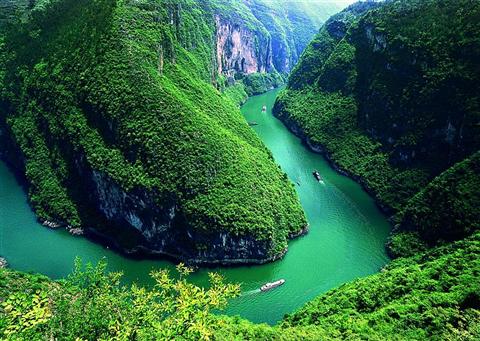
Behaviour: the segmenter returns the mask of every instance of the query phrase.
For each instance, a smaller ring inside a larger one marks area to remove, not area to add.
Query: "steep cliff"
[[[217,52],[218,74],[223,74],[229,77],[235,77],[235,75],[248,74],[259,72],[271,72],[274,70],[272,62],[272,48],[270,38],[265,30],[251,31],[240,24],[232,23],[231,21],[223,19],[218,16],[216,17],[217,37]]]
[[[388,25],[357,31],[363,24],[346,12],[329,21],[307,51],[290,79],[289,87],[277,104],[277,114],[315,149],[325,153],[338,165],[361,181],[376,194],[379,202],[395,208],[405,231],[395,235],[394,243],[399,255],[411,255],[394,260],[379,273],[343,285],[313,300],[298,311],[288,315],[279,325],[254,324],[238,317],[208,316],[204,306],[198,307],[198,294],[205,300],[204,291],[190,287],[177,297],[174,282],[162,275],[160,288],[169,285],[168,296],[173,291],[176,304],[159,306],[157,298],[164,292],[149,294],[150,300],[138,300],[146,295],[144,290],[126,289],[115,275],[106,276],[96,269],[90,269],[83,275],[77,272],[66,281],[53,282],[42,276],[0,269],[0,297],[2,301],[0,332],[17,339],[57,338],[61,339],[129,337],[148,338],[157,335],[189,339],[188,332],[197,333],[219,340],[324,340],[337,339],[358,340],[480,340],[480,234],[478,230],[479,180],[479,152],[466,157],[472,142],[460,141],[453,159],[462,159],[433,178],[440,168],[441,162],[421,172],[415,169],[411,159],[396,160],[395,148],[384,142],[383,132],[393,128],[391,102],[374,99],[378,91],[388,98],[399,94],[381,80],[391,70],[396,70],[390,77],[392,83],[406,75],[413,76],[412,66],[396,69],[397,63],[403,64],[413,52],[445,52],[451,58],[437,60],[432,64],[421,64],[429,70],[423,76],[442,76],[454,72],[454,80],[446,78],[451,86],[465,77],[472,84],[472,92],[478,91],[477,72],[472,72],[472,66],[478,67],[478,2],[462,0],[404,0],[394,2],[359,19],[364,22],[381,17]],[[141,206],[149,199],[137,190],[126,196],[105,174],[94,170],[94,175],[83,175],[91,180],[91,193],[115,197],[116,205],[103,207],[103,211],[116,215],[114,210],[130,200]],[[358,41],[369,42],[364,48],[384,55],[389,53],[392,40],[401,39],[405,52],[376,68],[376,53],[370,53],[372,60],[358,59],[355,32],[364,36]],[[378,105],[383,105],[385,126],[378,128],[359,114],[361,105],[369,106],[369,97]],[[456,101],[466,100],[470,105],[459,107],[467,117],[476,111],[477,93],[462,94],[452,89]],[[358,89],[359,70],[371,69],[360,78],[371,79],[365,86],[367,97],[363,99]],[[457,142],[460,136],[450,128],[428,137],[440,140],[452,135]],[[428,242],[438,238],[463,239],[455,242],[442,241],[443,246],[426,245],[419,237]],[[190,319],[187,328],[168,319],[179,314]],[[451,156],[440,149],[432,149],[442,163]],[[133,210],[129,218],[135,225],[140,211]],[[411,93],[402,91],[402,101],[411,98]],[[466,130],[478,125],[478,120],[466,125]],[[163,309],[169,309],[167,314],[151,314]],[[420,132],[429,131],[431,119]],[[413,119],[403,123],[411,130]],[[407,31],[392,38],[397,29]],[[414,96],[422,97],[427,95],[419,90]],[[140,305],[130,304],[134,300],[141,301]],[[9,128],[4,124],[3,137]],[[429,163],[423,158],[419,165]],[[78,324],[80,318],[89,322]],[[471,56],[467,64],[464,56]],[[160,319],[161,323],[148,323]]]
[[[46,1],[32,10],[27,19],[12,25],[1,41],[1,114],[2,138],[9,146],[11,162],[27,178],[31,203],[40,219],[74,227],[83,226],[87,232],[107,236],[127,252],[143,251],[168,255],[194,262],[217,263],[260,263],[276,259],[286,252],[288,238],[305,230],[306,222],[293,186],[246,123],[237,108],[210,85],[217,75],[216,50],[218,10],[216,1],[118,1],[57,0]]]
[[[301,53],[318,30],[321,21],[340,9],[340,5],[333,2],[329,3],[321,3],[315,2],[310,4],[298,3],[292,3],[288,1],[245,0],[241,1],[219,1],[215,7],[217,34],[217,51],[216,60],[218,68],[218,87],[228,93],[235,84],[244,84],[246,95],[252,95],[264,92],[283,83],[285,77],[297,62]],[[232,12],[226,6],[228,5],[236,10]]]
[[[328,21],[307,49],[290,77],[288,89],[276,103],[275,114],[305,137],[311,145],[324,152],[342,169],[363,183],[376,197],[382,206],[391,213],[401,212],[406,206],[409,213],[420,200],[433,200],[432,196],[425,193],[415,196],[420,189],[431,191],[438,187],[434,182],[427,186],[434,178],[471,155],[480,148],[480,95],[479,88],[480,52],[478,40],[480,29],[477,19],[480,12],[480,4],[475,1],[405,0],[382,3],[358,3]],[[423,238],[429,242],[439,242],[448,236],[460,238],[473,232],[470,221],[467,225],[465,212],[459,213],[458,219],[436,219],[443,214],[431,211],[416,222],[402,222],[402,214],[394,218],[401,228],[418,230]],[[465,187],[454,189],[453,180],[471,184],[477,183],[473,169],[460,180],[455,177],[447,177],[451,191],[467,191],[462,198],[440,204],[422,203],[445,211],[456,212],[458,202],[473,210],[479,189]],[[478,217],[473,214],[474,225],[479,226]]]

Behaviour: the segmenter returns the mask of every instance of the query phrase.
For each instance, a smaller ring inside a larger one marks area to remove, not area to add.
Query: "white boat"
[[[280,280],[273,282],[264,284],[260,289],[262,291],[267,291],[273,289],[282,285],[286,282],[285,281],[284,279],[280,279]]]
[[[320,174],[316,169],[313,173],[314,176],[317,180],[319,182],[322,184],[324,184],[324,181]]]

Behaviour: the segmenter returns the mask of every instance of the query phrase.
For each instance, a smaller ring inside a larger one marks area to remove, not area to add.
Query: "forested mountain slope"
[[[233,340],[327,340],[332,339],[361,340],[480,340],[480,286],[479,185],[478,118],[479,6],[477,1],[457,0],[403,0],[389,2],[367,13],[373,4],[357,4],[330,20],[308,48],[289,80],[289,87],[276,104],[277,115],[315,149],[327,153],[336,164],[364,183],[374,193],[381,204],[395,214],[399,224],[390,249],[399,257],[377,274],[345,284],[317,298],[298,311],[289,315],[277,326],[254,324],[239,318],[211,315],[212,308],[221,308],[228,297],[235,295],[237,288],[225,285],[213,275],[211,291],[204,291],[187,284],[183,279],[176,281],[163,272],[154,275],[157,284],[153,290],[122,287],[117,274],[103,275],[104,267],[88,268],[83,274],[78,268],[67,281],[53,282],[41,276],[0,269],[0,334],[17,339],[137,339],[166,338]],[[261,145],[236,123],[232,108],[228,129],[234,128],[246,151],[262,161],[270,172],[273,168]],[[3,100],[11,100],[13,89],[30,98],[45,87],[31,87],[43,79],[37,76],[26,83],[14,82],[4,89]],[[182,68],[182,54],[176,50],[176,63],[165,62],[160,84],[168,90],[171,68]],[[35,117],[44,125],[33,125],[37,129],[57,120],[40,111]],[[5,127],[18,120],[19,110],[7,101],[14,110]],[[41,97],[35,96],[35,107],[45,110]],[[202,81],[198,81],[209,95],[217,94]],[[48,92],[62,82],[48,82]],[[57,91],[51,102],[63,102]],[[28,133],[18,136],[36,136],[27,124]],[[189,115],[201,110],[192,105]],[[34,38],[39,30],[27,30]],[[370,110],[375,116],[375,123],[370,120]],[[442,106],[435,104],[434,99],[442,100]],[[140,48],[131,42],[127,48]],[[98,91],[112,91],[106,86]],[[140,144],[139,151],[147,150]],[[118,146],[124,145],[112,139]]]
[[[216,11],[225,14],[216,17],[217,29],[217,63],[219,76],[217,82],[217,87],[238,103],[242,102],[250,95],[259,94],[284,83],[287,75],[298,60],[302,52],[317,32],[322,22],[342,8],[337,2],[313,2],[305,1],[295,2],[284,0],[279,1],[263,0],[219,0],[215,2]]]
[[[423,1],[403,0],[376,4],[358,3],[330,19],[306,50],[290,78],[288,88],[276,102],[275,114],[310,143],[313,148],[326,153],[341,168],[364,183],[386,210],[391,213],[408,212],[395,215],[401,230],[415,232],[395,237],[391,245],[393,249],[399,247],[405,250],[403,242],[410,244],[418,231],[426,243],[433,244],[442,240],[454,240],[469,234],[480,225],[478,214],[470,210],[478,211],[478,168],[475,157],[448,171],[450,167],[470,156],[480,148],[480,33],[480,2],[468,0],[456,1],[434,0]],[[442,194],[449,193],[449,199],[439,203],[439,182],[443,185]],[[467,172],[458,172],[467,164],[471,169]],[[449,215],[456,218],[444,219],[439,217]],[[437,175],[444,179],[432,181]],[[360,10],[371,9],[362,15]]]
[[[6,25],[10,22],[16,20],[23,15],[33,8],[37,0],[3,0],[0,4],[0,30]]]
[[[216,61],[216,17],[224,15],[217,1],[118,1],[56,0],[39,2],[27,18],[7,29],[1,43],[1,138],[8,149],[2,153],[28,180],[31,203],[40,219],[71,227],[89,227],[86,232],[106,234],[128,253],[140,250],[168,255],[197,262],[263,262],[277,258],[285,252],[288,238],[303,232],[306,221],[292,185],[245,122],[238,109],[211,85],[218,75]]]

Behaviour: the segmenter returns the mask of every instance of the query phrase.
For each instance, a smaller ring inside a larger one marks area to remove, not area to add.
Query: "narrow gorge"
[[[263,263],[281,258],[286,252],[288,239],[306,232],[307,223],[292,185],[273,161],[267,150],[241,117],[239,110],[227,98],[229,94],[220,95],[213,86],[227,92],[226,87],[254,89],[248,93],[262,92],[281,84],[288,69],[276,69],[275,64],[292,64],[301,47],[291,34],[292,27],[309,27],[299,38],[306,42],[315,31],[313,19],[300,10],[286,9],[279,11],[255,1],[229,4],[215,1],[196,3],[189,1],[111,1],[93,3],[86,1],[9,1],[3,10],[10,10],[10,19],[3,22],[2,64],[7,72],[2,73],[2,113],[0,125],[4,159],[26,178],[31,203],[41,222],[50,226],[59,226],[106,242],[127,254],[138,253],[168,256],[195,264]],[[271,35],[269,29],[256,18],[268,15],[275,30],[288,30],[288,37]],[[279,23],[274,18],[286,18],[292,12],[300,22]],[[290,51],[276,58],[278,48]]]
[[[324,1],[222,0],[4,0],[0,7],[0,340],[479,340],[480,336],[480,4],[479,0],[338,0]]]

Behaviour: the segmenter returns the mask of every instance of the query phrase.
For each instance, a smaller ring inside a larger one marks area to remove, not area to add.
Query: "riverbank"
[[[256,86],[255,90],[250,89],[246,87],[243,80],[238,80],[233,84],[229,85],[221,92],[227,97],[233,102],[240,107],[246,103],[250,97],[261,95],[270,91],[283,87],[287,83],[283,78],[277,82],[270,83],[260,86]]]
[[[274,105],[272,112],[273,115],[283,123],[286,128],[296,136],[300,138],[303,144],[310,150],[321,155],[329,162],[330,166],[338,172],[338,173],[348,177],[360,184],[365,191],[372,197],[374,198],[376,204],[382,212],[390,217],[391,222],[391,218],[395,212],[395,210],[382,201],[374,190],[369,187],[366,181],[363,177],[354,174],[335,162],[332,157],[330,152],[325,147],[320,144],[315,144],[298,123],[290,117],[280,115],[279,110]]]
[[[66,231],[73,237],[80,237],[84,238],[88,241],[115,252],[119,255],[134,260],[162,260],[171,262],[175,264],[181,262],[194,266],[201,266],[207,268],[214,268],[218,266],[227,266],[236,267],[248,265],[261,265],[280,260],[285,257],[288,251],[288,247],[270,256],[259,259],[251,258],[240,258],[212,260],[205,258],[193,258],[177,253],[165,251],[157,252],[142,245],[137,245],[133,247],[127,247],[120,242],[118,236],[114,238],[111,234],[115,231],[111,228],[103,229],[110,232],[103,232],[97,228],[88,226],[72,227],[60,221],[52,220],[45,220],[35,216],[37,222],[44,228],[51,230],[62,230]],[[4,162],[15,177],[18,183],[21,184],[23,191],[28,192],[28,184],[17,163],[11,161],[11,159],[7,159],[5,153],[0,153],[0,162]],[[300,229],[297,233],[287,235],[290,242],[308,233],[308,225]],[[33,210],[31,206],[30,199],[28,202],[29,208]],[[216,239],[223,240],[222,236]],[[245,244],[245,242],[240,242],[240,244]]]
[[[318,295],[353,279],[378,272],[389,261],[384,248],[390,228],[384,216],[358,184],[334,171],[322,156],[311,152],[277,119],[270,114],[278,89],[262,95],[250,98],[242,110],[247,121],[257,121],[258,125],[252,128],[266,144],[277,164],[281,166],[292,182],[300,182],[296,189],[310,226],[307,234],[289,242],[288,252],[281,260],[261,265],[220,267],[215,265],[208,267],[201,265],[191,277],[191,283],[202,286],[208,286],[208,273],[214,271],[222,274],[227,282],[242,283],[243,295],[230,303],[225,312],[229,315],[239,315],[252,321],[274,324],[282,318],[284,314],[294,311]],[[76,256],[91,264],[105,258],[109,271],[124,272],[125,283],[136,283],[142,286],[149,286],[153,284],[149,274],[153,269],[167,269],[174,271],[175,261],[164,258],[127,256],[120,253],[107,243],[98,241],[94,243],[85,237],[75,238],[62,228],[55,230],[41,226],[29,206],[25,192],[5,165],[0,162],[0,218],[3,223],[0,228],[3,241],[0,245],[0,255],[8,259],[10,268],[22,271],[41,273],[55,279],[62,278],[70,274]],[[271,292],[259,294],[254,291],[262,285],[280,278],[287,280],[285,285]],[[318,169],[325,178],[325,185],[320,185],[311,174],[311,169]],[[263,104],[267,106],[267,112],[262,113]]]
[[[201,267],[213,269],[219,266],[228,267],[238,267],[245,266],[262,265],[280,260],[284,258],[288,251],[288,247],[282,250],[281,252],[264,259],[233,259],[213,261],[206,259],[198,259],[186,258],[182,255],[168,252],[160,252],[156,253],[140,245],[130,249],[125,248],[114,238],[93,228],[86,228],[83,235],[89,240],[109,248],[114,251],[123,256],[135,260],[166,260],[176,264],[180,262],[184,263],[190,266]],[[289,241],[302,237],[308,233],[308,227],[305,227],[297,233],[289,235]]]

